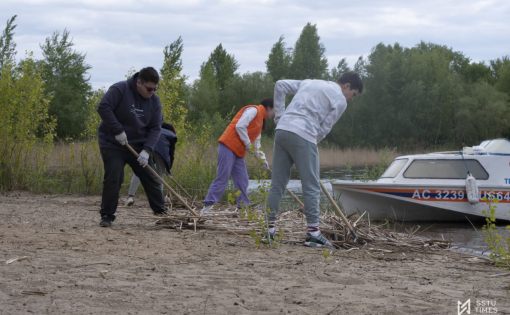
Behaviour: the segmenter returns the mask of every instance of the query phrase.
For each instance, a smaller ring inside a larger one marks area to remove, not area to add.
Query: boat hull
[[[483,201],[473,205],[468,202],[465,187],[461,186],[427,186],[405,185],[396,186],[390,184],[368,183],[359,183],[348,181],[335,181],[332,186],[346,215],[367,212],[371,220],[420,221],[466,221],[466,218],[472,221],[483,221],[490,205]],[[481,198],[488,199],[492,197],[498,201],[491,203],[495,208],[496,219],[510,221],[510,189],[498,188],[480,188]]]

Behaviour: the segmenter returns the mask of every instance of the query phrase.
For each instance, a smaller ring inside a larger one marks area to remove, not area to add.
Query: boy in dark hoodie
[[[162,178],[165,173],[170,175],[170,171],[173,165],[175,149],[177,138],[175,128],[170,123],[163,123],[160,137],[156,145],[153,156],[155,165],[155,170]],[[135,195],[140,183],[140,179],[133,173],[128,190],[128,196],[125,205],[130,206],[134,205],[134,201]],[[165,197],[165,201],[170,200]],[[163,185],[161,185],[161,189],[163,189]]]
[[[159,75],[153,67],[147,67],[134,74],[130,79],[113,84],[105,94],[99,104],[97,110],[101,118],[101,122],[98,130],[99,146],[104,165],[104,176],[102,198],[100,214],[101,218],[100,227],[110,227],[115,218],[115,214],[118,203],[119,191],[123,180],[125,163],[129,164],[133,171],[140,179],[146,193],[151,208],[156,215],[166,214],[160,182],[143,168],[148,165],[155,166],[150,158],[160,136],[162,120],[160,98],[155,94],[159,81]],[[140,154],[138,159],[124,146],[129,143]]]

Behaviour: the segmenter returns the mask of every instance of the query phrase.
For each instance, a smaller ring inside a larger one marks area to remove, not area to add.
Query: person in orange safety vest
[[[240,194],[237,200],[238,206],[249,205],[250,202],[248,196],[247,191],[249,180],[246,164],[244,158],[253,144],[255,154],[262,162],[267,169],[269,169],[269,165],[266,159],[265,154],[261,151],[260,144],[261,133],[266,119],[272,119],[274,115],[272,99],[263,99],[259,105],[249,105],[245,106],[239,110],[218,140],[218,154],[217,173],[216,177],[210,186],[206,197],[204,201],[204,207],[200,213],[205,214],[212,210],[213,205],[221,200],[228,183],[229,178],[231,177],[236,188],[240,190]]]

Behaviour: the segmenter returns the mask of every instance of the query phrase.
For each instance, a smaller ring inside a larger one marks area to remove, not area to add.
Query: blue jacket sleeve
[[[162,117],[161,108],[161,104],[158,98],[156,96],[156,101],[154,104],[154,111],[151,120],[150,124],[148,126],[148,131],[147,138],[144,144],[144,149],[149,152],[153,151],[159,139],[161,132]]]
[[[168,172],[172,168],[174,160],[175,148],[177,140],[176,134],[172,132],[172,134],[167,136],[167,139],[169,143],[169,154],[170,162],[168,166]]]

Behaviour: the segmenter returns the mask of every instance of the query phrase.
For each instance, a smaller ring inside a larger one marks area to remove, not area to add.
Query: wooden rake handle
[[[327,189],[321,181],[319,181],[320,185],[321,188],[324,194],[326,195],[333,207],[335,214],[341,218],[341,219],[347,227],[355,240],[357,239],[357,236],[355,232],[354,228],[350,222],[344,214],[340,208]]]
[[[191,195],[172,175],[169,176],[171,177],[169,177],[174,184],[190,199],[192,200],[194,199]]]
[[[154,176],[161,181],[162,184],[174,195],[178,198],[181,203],[185,205],[185,206],[194,216],[199,217],[199,214],[189,205],[187,201],[170,186],[150,165],[148,165],[144,168],[147,170]],[[139,157],[139,154],[128,144],[126,144],[126,146],[131,153],[137,158]]]
[[[302,210],[304,210],[304,204],[296,194],[288,188],[286,188],[286,190],[291,196],[299,205]],[[267,170],[271,173],[272,173],[272,170],[270,169]]]
[[[302,210],[304,210],[304,204],[296,194],[288,188],[286,189],[287,191],[291,196],[299,205]]]

